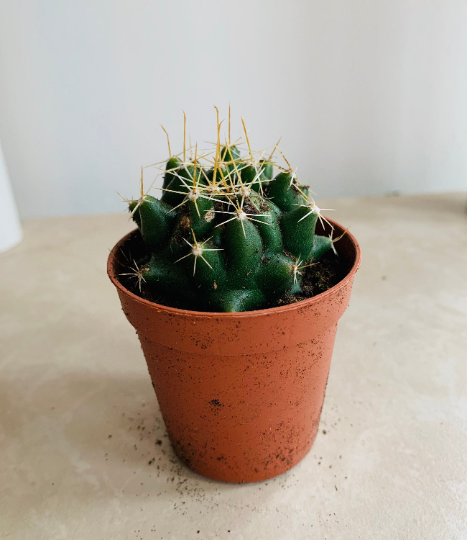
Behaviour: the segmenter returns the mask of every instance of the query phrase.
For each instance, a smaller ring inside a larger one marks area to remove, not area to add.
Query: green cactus
[[[308,192],[308,187],[301,184],[290,166],[281,168],[271,160],[276,148],[268,159],[255,160],[245,131],[249,152],[248,157],[242,157],[237,145],[226,143],[221,149],[218,124],[218,141],[212,156],[197,157],[197,147],[194,158],[187,160],[185,149],[181,156],[170,156],[165,168],[161,199],[157,199],[143,192],[141,178],[141,197],[137,200],[129,201],[129,209],[140,230],[147,255],[136,263],[135,276],[156,296],[161,296],[177,307],[200,311],[236,312],[259,309],[276,305],[283,299],[301,292],[302,270],[312,265],[325,253],[330,250],[337,239],[315,235],[315,229],[318,219],[323,219],[318,208]],[[274,167],[280,171],[273,177]]]

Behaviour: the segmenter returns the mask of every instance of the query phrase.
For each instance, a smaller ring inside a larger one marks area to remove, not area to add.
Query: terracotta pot
[[[310,450],[317,433],[338,321],[348,305],[354,276],[360,264],[360,249],[354,237],[349,233],[337,244],[340,257],[348,267],[348,275],[331,289],[312,298],[289,305],[262,310],[237,313],[214,313],[189,311],[159,305],[140,298],[126,289],[119,281],[121,246],[139,232],[135,231],[122,239],[113,249],[108,258],[108,275],[117,289],[125,315],[138,333],[170,440],[178,456],[191,468],[208,477],[229,482],[255,482],[279,475],[296,465]],[[334,222],[337,235],[344,230]]]

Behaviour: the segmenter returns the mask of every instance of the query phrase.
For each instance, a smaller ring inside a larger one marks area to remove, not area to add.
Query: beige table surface
[[[125,214],[25,221],[25,241],[0,257],[0,538],[33,540],[208,539],[277,540],[300,539],[467,539],[467,219],[464,194],[439,195],[327,201],[321,206],[339,209],[332,217],[350,227],[362,246],[363,262],[355,283],[350,307],[340,322],[319,436],[308,456],[293,470],[271,481],[250,485],[229,485],[202,478],[179,463],[169,445],[138,340],[120,308],[117,296],[104,271],[108,250],[131,226]]]

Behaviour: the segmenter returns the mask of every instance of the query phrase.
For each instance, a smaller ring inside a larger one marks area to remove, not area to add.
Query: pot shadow
[[[4,424],[5,436],[16,437],[26,436],[24,432],[39,428],[38,424],[47,424],[51,429],[45,442],[52,445],[54,441],[53,434],[65,436],[70,445],[90,454],[100,450],[110,450],[123,456],[131,463],[139,461],[137,447],[149,452],[149,447],[160,454],[161,440],[168,438],[155,394],[152,387],[149,375],[145,377],[128,374],[118,375],[107,373],[101,378],[91,374],[69,373],[38,382],[36,377],[28,377],[28,382],[17,386],[13,383],[0,382],[0,408],[11,421]]]
[[[0,407],[6,420],[3,425],[10,471],[25,463],[35,474],[37,486],[49,485],[52,480],[55,486],[84,485],[82,497],[92,499],[97,489],[104,496],[157,496],[162,494],[172,500],[196,500],[200,502],[212,500],[220,486],[242,489],[240,484],[227,484],[207,478],[189,469],[176,455],[169,440],[149,375],[121,374],[86,375],[68,372],[33,384],[35,377],[28,377],[28,384],[0,383]]]

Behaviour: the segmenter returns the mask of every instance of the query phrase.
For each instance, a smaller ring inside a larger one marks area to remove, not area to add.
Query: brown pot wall
[[[187,311],[156,304],[137,297],[118,282],[119,248],[135,233],[130,233],[115,246],[108,258],[108,274],[117,289],[125,315],[138,333],[169,436],[177,455],[195,471],[215,479],[232,482],[254,482],[281,474],[299,462],[311,448],[317,433],[338,321],[348,305],[354,276],[360,264],[360,250],[354,237],[348,233],[339,243],[339,254],[349,267],[348,275],[333,288],[308,300],[270,309],[238,313],[214,313]],[[333,221],[337,234],[343,228]]]

